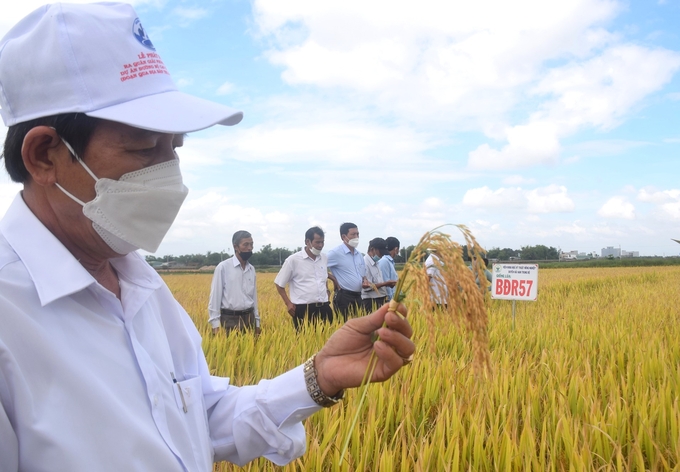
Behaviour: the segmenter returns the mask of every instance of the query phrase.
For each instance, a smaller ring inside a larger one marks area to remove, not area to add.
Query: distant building
[[[580,252],[576,250],[565,252],[560,252],[560,261],[568,261],[585,260],[593,258],[593,255],[589,254],[585,252]]]
[[[611,256],[614,258],[628,258],[639,257],[639,251],[630,251],[622,250],[619,248],[609,246],[609,247],[602,249],[602,257],[605,258]]]
[[[568,252],[564,251],[560,253],[560,260],[565,261],[577,260],[578,258],[579,253],[576,249],[572,251],[568,251]]]
[[[611,256],[615,258],[619,258],[621,255],[620,248],[617,248],[610,246],[606,248],[602,248],[601,253],[601,257],[604,258]]]

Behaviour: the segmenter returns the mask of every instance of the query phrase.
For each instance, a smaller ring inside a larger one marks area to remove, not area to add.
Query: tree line
[[[502,248],[495,247],[487,251],[487,258],[501,261],[516,260],[559,260],[559,252],[557,248],[540,245],[534,246],[524,246],[520,249]],[[177,256],[167,255],[161,257],[147,255],[146,260],[154,266],[158,266],[162,264],[168,264],[192,267],[215,266],[232,255],[229,251],[213,252],[208,251],[204,254],[190,254]],[[249,261],[255,266],[280,266],[286,258],[295,252],[300,251],[301,247],[291,250],[287,248],[273,247],[268,244],[253,254]],[[395,258],[395,263],[404,263],[416,246],[410,245],[400,249],[400,253]],[[470,260],[465,244],[462,248],[464,260]]]

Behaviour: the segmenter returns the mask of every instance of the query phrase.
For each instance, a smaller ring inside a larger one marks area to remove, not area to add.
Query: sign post
[[[513,300],[512,311],[512,328],[514,331],[515,325],[515,309],[517,300],[530,301],[534,301],[537,299],[538,277],[538,264],[520,264],[494,263],[492,267],[492,280],[491,295],[492,299]]]

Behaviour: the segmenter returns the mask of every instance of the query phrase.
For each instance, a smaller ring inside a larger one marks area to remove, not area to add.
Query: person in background
[[[345,321],[351,316],[356,316],[362,306],[361,290],[370,286],[365,275],[366,269],[363,256],[357,249],[359,245],[359,228],[353,223],[347,222],[340,225],[340,233],[343,243],[331,250],[328,255],[328,268],[332,275],[328,277],[333,281],[335,294],[333,300],[334,309],[342,316]]]
[[[487,291],[491,291],[492,273],[488,269],[488,265],[489,261],[485,256],[481,259],[484,264],[484,271],[485,277],[488,282]],[[478,286],[481,290],[481,284],[479,279],[473,267],[477,262],[478,258],[473,258],[470,266],[469,266],[475,275],[475,280]]]
[[[429,279],[431,295],[433,300],[438,307],[446,308],[447,304],[446,300],[448,296],[448,289],[439,269],[440,260],[437,256],[435,249],[432,249],[425,262],[426,271]]]
[[[394,257],[399,253],[400,247],[400,241],[395,237],[388,237],[386,240],[386,248],[381,251],[382,257],[378,262],[378,265],[381,271],[384,280],[393,281],[398,281],[398,276],[395,267]],[[394,285],[386,287],[386,291],[387,301],[390,301],[394,296]]]
[[[320,321],[333,322],[333,312],[329,304],[327,256],[321,252],[324,246],[325,236],[323,230],[317,226],[307,229],[305,236],[305,245],[304,249],[287,257],[274,281],[276,288],[286,307],[287,311],[291,316],[295,327],[298,332],[304,322]],[[290,297],[286,294],[285,286],[289,285]]]
[[[387,295],[386,288],[395,286],[397,280],[392,280],[384,281],[381,270],[379,268],[377,263],[381,258],[382,253],[387,250],[386,241],[382,238],[375,238],[369,242],[368,250],[364,257],[366,268],[366,277],[371,287],[362,290],[362,299],[365,310],[370,313],[386,303]]]
[[[253,246],[253,239],[249,232],[241,230],[234,233],[232,239],[235,255],[219,263],[214,271],[208,308],[210,321],[214,333],[218,333],[220,324],[228,332],[237,329],[242,331],[254,328],[256,336],[260,334],[260,320],[257,302],[256,277],[255,269],[247,260],[252,256]]]

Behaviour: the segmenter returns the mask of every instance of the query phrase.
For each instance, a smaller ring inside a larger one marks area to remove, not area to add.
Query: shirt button
[[[154,407],[157,407],[158,405],[158,396],[156,395],[154,395],[153,400]]]
[[[283,456],[285,455],[287,451],[283,449],[278,449],[277,452],[279,455]]]

